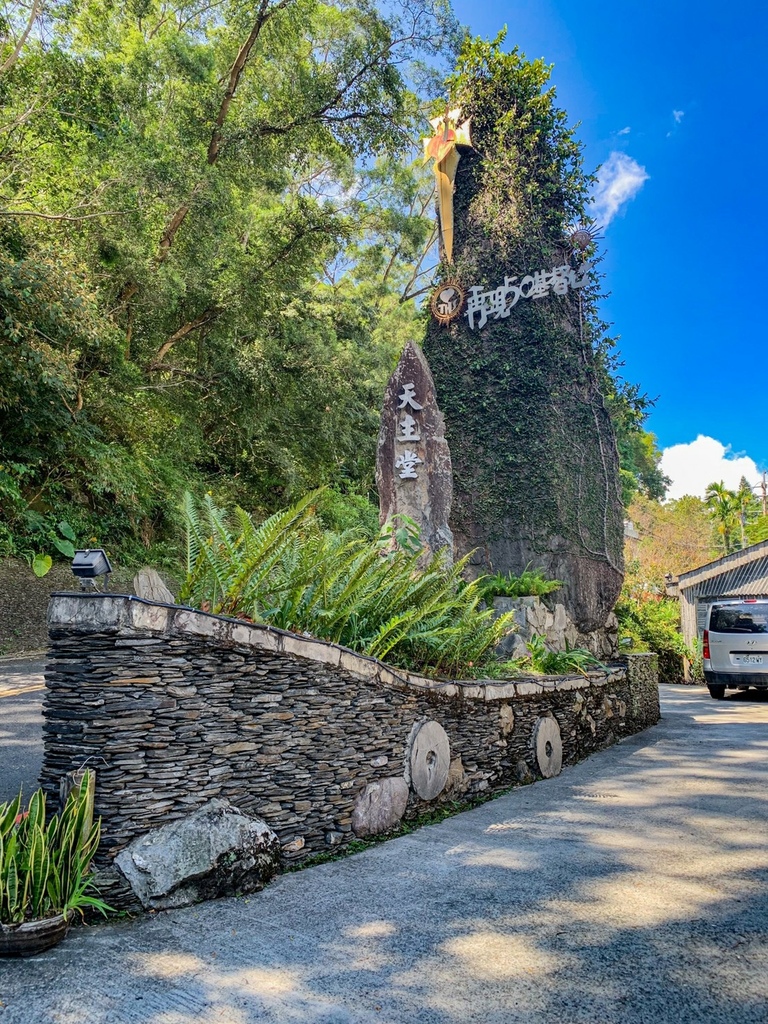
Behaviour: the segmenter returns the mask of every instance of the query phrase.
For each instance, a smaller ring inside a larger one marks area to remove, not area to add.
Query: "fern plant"
[[[488,604],[492,603],[494,597],[509,597],[516,598],[528,596],[543,596],[553,592],[562,587],[562,581],[546,577],[542,569],[538,568],[532,570],[527,568],[519,575],[498,573],[485,577],[482,582],[483,598]]]
[[[187,576],[179,596],[182,601],[217,613],[245,616],[255,621],[329,640],[403,667],[455,676],[493,655],[493,650],[514,624],[511,614],[495,619],[491,610],[481,609],[482,591],[480,582],[465,583],[462,577],[468,558],[450,566],[439,552],[420,568],[421,546],[415,542],[413,523],[386,527],[374,543],[354,531],[334,533],[323,530],[315,513],[318,491],[258,525],[239,507],[229,516],[207,496],[199,503],[186,494],[182,509],[187,527]],[[404,547],[395,543],[399,530],[409,541]]]
[[[45,796],[42,790],[34,791],[26,811],[21,810],[21,794],[13,801],[0,805],[0,924],[11,925],[67,913],[92,908],[106,914],[110,907],[90,891],[93,887],[89,867],[100,839],[100,820],[91,825],[92,812],[89,793],[89,773],[86,772],[79,786],[70,793],[63,811],[46,822]]]

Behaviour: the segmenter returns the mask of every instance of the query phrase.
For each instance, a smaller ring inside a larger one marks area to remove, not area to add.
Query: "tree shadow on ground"
[[[521,789],[453,819],[346,859],[280,878],[260,894],[92,930],[69,939],[45,961],[29,963],[28,983],[50,985],[50,1020],[62,1024],[140,1021],[144,1024],[306,1024],[407,1024],[503,1024],[606,1024],[731,1022],[765,1024],[768,999],[768,879],[765,850],[768,833],[768,713],[760,707],[748,722],[739,702],[681,701],[673,695],[663,725],[624,742],[551,780]],[[6,1011],[9,1024],[33,1019],[18,1015],[23,1004],[16,977]],[[0,993],[11,975],[0,966]]]

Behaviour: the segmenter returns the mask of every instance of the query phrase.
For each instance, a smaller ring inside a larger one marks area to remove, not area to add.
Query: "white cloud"
[[[617,134],[621,136],[630,134],[631,130],[631,126],[627,126],[620,130],[619,130]]]
[[[605,228],[623,206],[635,196],[649,177],[645,169],[625,153],[613,151],[598,172],[598,181],[593,198],[595,220]]]
[[[673,110],[672,115],[676,124],[680,124],[685,114],[685,112],[681,110]]]
[[[672,483],[666,494],[669,499],[676,499],[688,494],[703,498],[709,483],[722,481],[731,490],[736,490],[743,475],[752,484],[757,483],[761,475],[754,460],[745,454],[734,455],[729,448],[716,439],[700,434],[695,441],[675,445],[664,449],[660,464],[662,472],[671,479]]]

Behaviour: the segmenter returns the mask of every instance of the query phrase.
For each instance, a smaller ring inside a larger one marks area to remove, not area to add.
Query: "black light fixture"
[[[95,588],[95,579],[104,576],[103,592],[108,592],[108,578],[112,568],[106,553],[103,549],[76,550],[71,566],[72,573],[79,578],[82,590],[87,590]]]

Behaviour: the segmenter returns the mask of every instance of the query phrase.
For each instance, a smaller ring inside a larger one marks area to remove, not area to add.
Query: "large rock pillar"
[[[454,489],[451,521],[457,556],[474,549],[474,572],[521,572],[530,565],[564,581],[562,600],[570,617],[582,633],[604,628],[623,581],[623,521],[616,440],[599,384],[605,371],[596,365],[593,346],[601,326],[595,312],[596,276],[584,266],[592,235],[588,229],[569,237],[568,225],[588,185],[578,171],[579,150],[549,94],[531,84],[537,76],[546,82],[546,67],[528,64],[517,53],[502,55],[490,47],[485,67],[474,58],[462,79],[461,117],[471,119],[473,149],[465,149],[457,168],[453,208],[454,256],[434,294],[423,350],[431,368],[451,450]],[[453,287],[462,301],[444,301]]]
[[[408,516],[418,525],[425,556],[444,548],[450,560],[453,555],[453,537],[448,524],[451,509],[453,480],[450,452],[445,437],[445,422],[437,403],[434,381],[428,364],[419,346],[409,341],[394,372],[387,385],[382,412],[377,454],[376,473],[382,525],[398,515]]]

